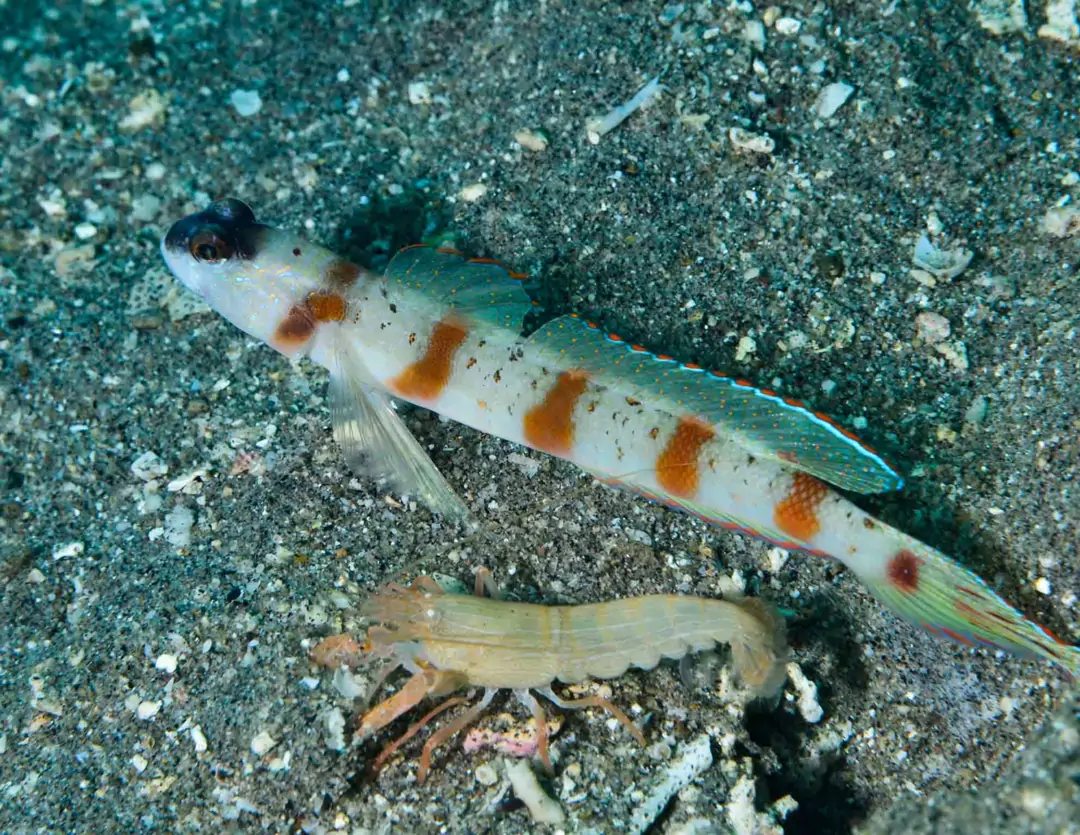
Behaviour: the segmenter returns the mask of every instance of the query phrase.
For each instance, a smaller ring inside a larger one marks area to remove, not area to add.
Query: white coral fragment
[[[821,118],[827,119],[833,116],[847,101],[854,92],[854,87],[844,82],[835,82],[825,86],[818,94],[815,105],[816,111]]]
[[[1005,35],[1026,30],[1028,25],[1023,0],[982,0],[974,6],[974,11],[979,24],[986,30],[997,36]]]
[[[1052,207],[1044,216],[1041,222],[1042,231],[1047,235],[1057,238],[1064,238],[1080,236],[1080,209],[1074,206]]]
[[[591,144],[597,144],[602,136],[612,131],[630,116],[638,110],[649,106],[659,95],[664,88],[660,83],[659,76],[656,76],[645,85],[628,101],[615,107],[603,116],[592,119],[586,125],[587,138]]]
[[[1058,41],[1074,46],[1080,46],[1080,25],[1077,18],[1077,0],[1048,0],[1046,7],[1047,23],[1041,26],[1037,32],[1040,37]]]
[[[732,127],[729,131],[728,136],[733,145],[740,149],[768,155],[772,154],[775,149],[775,141],[766,134],[757,134],[738,127]]]
[[[654,786],[645,799],[632,813],[630,828],[629,832],[639,835],[647,831],[667,806],[672,798],[712,765],[713,761],[710,737],[706,733],[692,740],[679,746],[679,756],[666,767],[659,782]]]
[[[521,760],[514,762],[503,760],[504,771],[513,789],[515,796],[524,803],[534,821],[541,824],[560,825],[566,821],[565,815],[559,803],[545,793],[527,760]]]
[[[913,254],[913,263],[938,278],[949,280],[959,275],[967,268],[974,256],[973,251],[960,247],[945,250],[937,248],[926,235],[921,235],[917,242]]]
[[[802,671],[799,665],[791,661],[788,665],[788,675],[798,694],[798,708],[801,715],[806,722],[814,724],[820,721],[823,716],[823,710],[817,698],[817,686]]]

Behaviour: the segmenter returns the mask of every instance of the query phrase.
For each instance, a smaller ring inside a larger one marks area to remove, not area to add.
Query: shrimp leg
[[[529,708],[535,721],[538,744],[537,754],[548,774],[553,775],[554,771],[550,761],[548,749],[548,730],[545,712],[537,699],[527,690],[514,690],[515,695],[522,704]]]
[[[460,672],[437,670],[426,668],[417,671],[398,692],[369,710],[361,717],[357,724],[357,739],[363,739],[373,734],[413,708],[428,695],[437,696],[446,695],[464,686],[468,679]]]
[[[571,700],[563,700],[549,687],[538,689],[538,691],[560,708],[574,710],[592,707],[598,707],[608,712],[623,724],[635,739],[642,745],[646,744],[643,734],[619,708],[609,701],[597,696],[593,696]]]
[[[475,576],[475,586],[474,593],[476,597],[484,597],[486,592],[488,597],[495,600],[501,600],[501,596],[497,584],[491,571],[482,567],[477,569]]]
[[[414,736],[433,719],[448,709],[457,705],[463,704],[467,701],[466,697],[457,696],[448,699],[428,712],[425,716],[415,723],[399,738],[384,748],[370,768],[373,773],[378,772],[398,748]]]
[[[435,749],[477,719],[482,712],[487,708],[498,689],[486,688],[482,699],[471,708],[448,725],[442,728],[431,736],[424,746],[417,775],[417,784],[423,784],[430,769],[431,756]]]

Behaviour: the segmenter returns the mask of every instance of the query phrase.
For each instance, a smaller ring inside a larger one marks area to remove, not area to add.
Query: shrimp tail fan
[[[740,610],[740,631],[731,639],[732,655],[736,676],[745,685],[751,688],[761,698],[770,698],[776,696],[786,680],[786,668],[789,656],[785,623],[783,617],[777,609],[759,598],[737,597],[729,601]]]

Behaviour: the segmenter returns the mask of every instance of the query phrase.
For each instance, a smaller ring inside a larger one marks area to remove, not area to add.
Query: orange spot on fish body
[[[345,318],[346,308],[346,303],[343,297],[335,293],[322,291],[316,291],[309,294],[307,298],[307,305],[311,311],[312,316],[315,322],[322,322],[341,321]]]
[[[279,323],[270,341],[273,346],[284,353],[289,354],[293,353],[304,345],[314,333],[316,322],[311,310],[307,305],[293,305],[284,319]]]
[[[526,443],[535,448],[559,456],[568,456],[572,448],[574,437],[573,412],[578,400],[587,388],[588,375],[578,370],[560,372],[554,384],[547,392],[541,402],[528,410],[523,418],[523,430]]]
[[[423,356],[411,364],[389,382],[389,388],[398,395],[408,399],[423,401],[431,401],[437,399],[449,381],[456,352],[464,342],[468,334],[468,329],[460,319],[451,316],[440,321],[434,326]]]
[[[681,418],[675,431],[668,440],[655,465],[657,483],[668,493],[683,498],[692,498],[697,492],[700,483],[699,458],[701,448],[715,437],[715,432],[710,426],[695,418]]]
[[[798,540],[809,541],[821,530],[821,524],[817,514],[818,509],[829,489],[819,480],[802,472],[796,472],[792,474],[792,485],[786,497],[776,505],[773,511],[773,520],[777,527],[786,534]]]
[[[354,284],[363,271],[358,265],[344,259],[335,259],[324,269],[324,276],[329,286],[341,290],[347,289]]]
[[[887,575],[890,582],[901,591],[910,594],[918,591],[919,577],[919,567],[923,562],[912,552],[906,549],[900,551],[892,557],[887,566]],[[956,608],[967,605],[957,603]]]

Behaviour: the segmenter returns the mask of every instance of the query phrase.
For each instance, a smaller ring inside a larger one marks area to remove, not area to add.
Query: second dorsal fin
[[[530,337],[530,342],[564,368],[578,368],[590,374],[598,383],[632,394],[638,400],[680,415],[691,415],[716,426],[720,432],[733,437],[753,455],[776,460],[842,488],[859,493],[874,493],[900,489],[904,478],[880,454],[826,416],[797,401],[739,379],[646,350],[573,314],[550,321]]]
[[[417,245],[401,249],[386,267],[385,279],[445,303],[457,313],[517,332],[522,331],[524,318],[534,305],[522,285],[523,274],[512,272],[497,262],[487,259],[470,259],[455,250]]]

